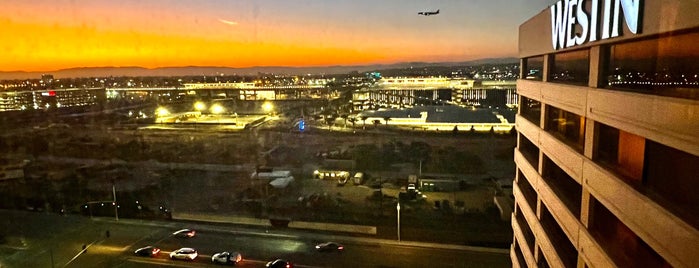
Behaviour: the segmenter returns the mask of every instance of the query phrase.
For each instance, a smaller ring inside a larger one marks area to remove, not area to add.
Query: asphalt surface
[[[111,218],[92,218],[74,215],[64,216],[52,214],[11,211],[0,211],[2,226],[7,233],[5,243],[0,246],[0,267],[215,267],[211,262],[211,255],[223,251],[237,251],[243,255],[242,267],[264,267],[266,262],[278,258],[293,260],[297,267],[511,267],[509,256],[504,250],[487,251],[487,249],[392,241],[379,239],[306,232],[299,230],[284,230],[260,228],[248,228],[241,226],[169,221],[115,220]],[[182,247],[196,248],[200,256],[193,261],[169,260],[168,253]],[[346,249],[342,252],[315,252],[314,245],[329,240],[344,244]],[[153,245],[162,249],[162,253],[152,258],[133,255],[133,250],[148,245]],[[196,236],[191,238],[172,237],[172,232],[181,228],[191,228],[197,230]],[[106,236],[107,229],[111,235]]]

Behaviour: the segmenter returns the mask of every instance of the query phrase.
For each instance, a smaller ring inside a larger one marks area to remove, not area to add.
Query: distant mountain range
[[[178,76],[201,75],[256,75],[259,73],[269,73],[294,75],[309,74],[343,74],[353,72],[362,72],[383,70],[387,69],[414,68],[418,68],[440,66],[471,66],[487,64],[499,64],[516,63],[520,60],[516,58],[489,58],[470,61],[460,62],[410,62],[391,64],[363,65],[359,66],[329,66],[307,67],[295,67],[273,66],[240,68],[222,67],[200,66],[167,67],[155,68],[152,69],[140,67],[86,67],[63,69],[54,71],[42,72],[34,72],[16,71],[4,72],[0,71],[0,80],[25,79],[36,79],[40,78],[42,74],[50,74],[57,78],[98,77],[143,76]]]

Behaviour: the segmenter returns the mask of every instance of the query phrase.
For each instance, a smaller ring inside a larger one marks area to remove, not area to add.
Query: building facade
[[[517,82],[519,109],[516,119],[518,142],[514,157],[517,168],[513,189],[515,204],[512,222],[514,236],[510,256],[514,267],[699,267],[699,165],[699,48],[699,2],[674,0],[660,1],[612,0],[561,0],[522,24],[519,29],[520,78]]]
[[[400,108],[430,105],[442,105],[446,104],[464,106],[514,107],[517,103],[515,81],[484,81],[461,78],[433,77],[383,77],[376,84],[353,93],[353,110],[358,111],[380,108]]]
[[[15,111],[31,109],[40,110],[52,109],[65,107],[86,106],[104,103],[107,97],[104,88],[72,88],[68,89],[48,89],[28,91],[4,91],[0,92],[0,112],[7,111]]]

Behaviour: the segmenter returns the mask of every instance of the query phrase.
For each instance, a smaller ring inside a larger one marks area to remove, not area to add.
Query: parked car
[[[159,248],[151,246],[147,246],[138,249],[134,251],[134,254],[141,256],[147,256],[151,257],[155,256],[161,251]]]
[[[290,262],[286,260],[282,259],[276,259],[276,260],[268,262],[265,267],[272,268],[292,268],[293,266],[294,265]]]
[[[324,242],[326,243],[322,243],[315,246],[316,250],[320,252],[329,251],[335,251],[340,252],[344,250],[344,246],[338,243],[334,242]]]
[[[170,258],[173,259],[194,260],[198,255],[197,251],[195,249],[191,248],[181,248],[179,249],[174,251],[170,253]]]
[[[196,232],[195,230],[187,229],[182,229],[172,233],[173,236],[177,237],[186,238],[190,238],[195,236]]]
[[[221,253],[216,253],[211,257],[211,261],[214,263],[223,264],[237,264],[242,261],[242,256],[240,253],[236,252],[228,253],[230,252],[219,252]]]
[[[358,172],[353,176],[352,180],[355,186],[356,185],[360,185],[364,183],[365,178],[365,174],[362,172]]]

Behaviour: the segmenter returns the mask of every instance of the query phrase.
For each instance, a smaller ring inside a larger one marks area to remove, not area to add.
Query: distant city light
[[[220,114],[224,112],[225,111],[224,107],[219,104],[215,104],[211,106],[211,112],[215,114]]]
[[[206,109],[206,105],[202,102],[199,101],[194,104],[194,108],[198,111],[201,111]]]
[[[266,112],[271,112],[274,108],[273,104],[270,102],[265,102],[262,106],[263,110]]]
[[[170,113],[167,109],[163,107],[159,107],[156,111],[156,115],[159,117],[161,117],[168,116]]]

